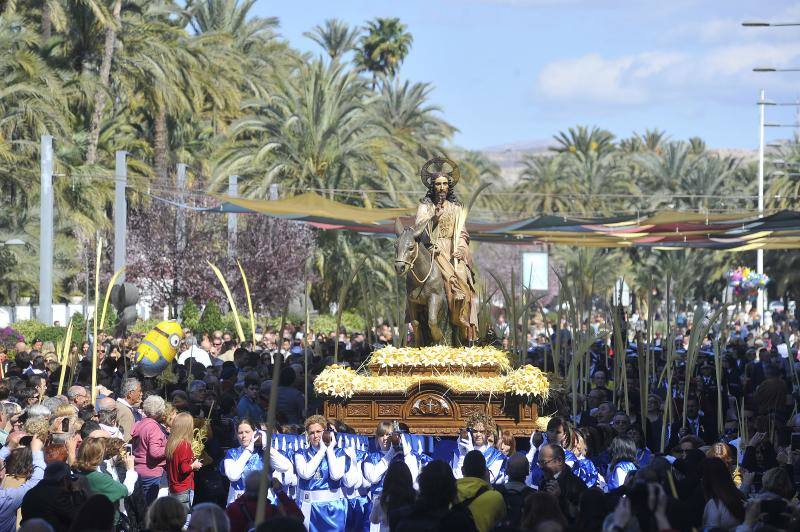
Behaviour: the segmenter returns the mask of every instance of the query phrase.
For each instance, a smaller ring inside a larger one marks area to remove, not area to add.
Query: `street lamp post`
[[[758,164],[758,208],[759,218],[763,218],[764,204],[764,164],[765,124],[765,106],[769,104],[765,99],[765,92],[763,88],[760,92],[759,107],[759,141]],[[760,319],[760,323],[763,328],[764,322],[764,289],[759,286],[757,300],[757,311]],[[762,276],[764,268],[764,255],[763,248],[760,247],[757,251],[757,273]]]

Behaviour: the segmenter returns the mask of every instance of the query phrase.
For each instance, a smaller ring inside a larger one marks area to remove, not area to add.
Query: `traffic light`
[[[113,286],[111,293],[111,301],[117,311],[119,320],[115,334],[116,336],[124,335],[127,328],[135,323],[138,317],[136,307],[139,300],[139,291],[137,287],[130,283],[124,283],[122,284]]]

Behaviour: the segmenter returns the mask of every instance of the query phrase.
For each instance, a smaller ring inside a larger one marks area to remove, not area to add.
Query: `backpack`
[[[474,517],[469,508],[470,504],[486,492],[490,490],[490,488],[486,486],[481,486],[477,491],[474,496],[467,498],[451,507],[450,512],[446,515],[444,519],[448,519],[450,517],[455,517],[471,524],[471,526],[467,525],[466,528],[460,529],[461,532],[473,531],[477,532],[478,530],[475,524]]]
[[[504,484],[496,488],[498,492],[502,494],[506,508],[506,518],[495,526],[493,530],[498,532],[504,530],[514,530],[519,528],[525,500],[528,496],[536,491],[532,488],[526,485],[521,491],[509,490]]]

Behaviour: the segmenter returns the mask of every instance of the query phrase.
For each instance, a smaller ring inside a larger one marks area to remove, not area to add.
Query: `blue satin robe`
[[[614,465],[614,467],[608,472],[607,481],[608,491],[611,491],[620,487],[629,473],[630,473],[639,469],[633,462],[625,461],[621,461]]]
[[[263,461],[260,453],[253,453],[247,462],[240,478],[236,481],[231,481],[228,498],[228,503],[239,497],[244,491],[245,480],[250,472],[263,470]],[[219,469],[223,476],[225,476],[224,463],[225,459],[238,460],[246,448],[240,446],[228,450],[223,460],[219,465]]]
[[[369,518],[371,510],[371,502],[369,496],[369,488],[356,487],[352,491],[347,497],[348,510],[347,508],[346,531],[369,532],[370,528],[370,523]],[[360,469],[367,455],[366,451],[356,450],[356,455],[357,463],[352,465],[350,457],[346,457],[345,472],[351,467],[356,467]],[[363,469],[361,474],[363,477]]]
[[[305,503],[301,498],[301,507],[308,521],[308,532],[338,532],[344,530],[346,525],[348,504],[347,499],[342,498],[329,501]],[[329,468],[327,457],[324,457],[313,476],[309,479],[304,479],[298,476],[298,492],[302,498],[302,492],[324,491],[334,491],[341,488],[341,480],[330,480]],[[310,447],[296,451],[295,455],[302,455],[308,464],[318,451]],[[337,448],[335,452],[337,457],[345,456],[342,449]]]

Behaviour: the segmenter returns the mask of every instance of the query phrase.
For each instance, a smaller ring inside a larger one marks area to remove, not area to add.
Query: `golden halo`
[[[422,167],[420,171],[420,177],[423,184],[426,188],[430,188],[432,180],[436,174],[441,173],[447,175],[452,182],[453,187],[457,184],[460,178],[460,172],[456,163],[447,157],[436,157],[427,161]],[[437,167],[433,171],[431,167]],[[449,170],[445,169],[449,166]]]

